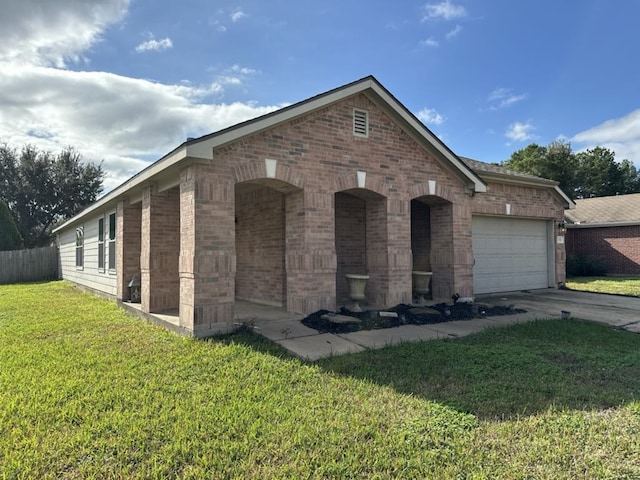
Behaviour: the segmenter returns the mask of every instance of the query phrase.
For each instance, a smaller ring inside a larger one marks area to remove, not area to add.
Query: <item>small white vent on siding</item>
[[[361,110],[354,110],[353,119],[353,131],[354,135],[368,137],[368,112]]]

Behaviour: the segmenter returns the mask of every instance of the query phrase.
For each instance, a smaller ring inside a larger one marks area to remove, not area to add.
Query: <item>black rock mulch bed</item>
[[[343,308],[338,313],[342,315],[356,317],[360,322],[337,323],[321,317],[325,314],[335,314],[327,310],[320,310],[311,314],[302,320],[303,324],[322,333],[348,333],[357,331],[398,327],[407,324],[421,325],[434,324],[457,320],[471,320],[475,318],[482,318],[491,316],[510,315],[521,313],[526,313],[526,310],[518,309],[513,306],[506,307],[478,304],[458,303],[450,305],[443,303],[424,307],[420,307],[404,304],[400,304],[383,312],[397,312],[397,317],[380,316],[378,310],[372,310],[361,312],[353,312]]]

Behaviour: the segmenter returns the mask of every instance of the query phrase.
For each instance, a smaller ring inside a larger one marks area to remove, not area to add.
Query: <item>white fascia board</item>
[[[568,229],[577,229],[594,228],[617,227],[623,227],[636,226],[640,225],[640,221],[633,221],[631,222],[607,222],[585,223],[566,223],[565,226]]]
[[[479,170],[477,174],[485,180],[489,182],[493,181],[498,183],[502,183],[532,186],[539,187],[545,187],[549,188],[557,186],[558,182],[555,181],[537,177],[528,177],[496,172],[484,171]]]
[[[183,145],[166,156],[155,162],[99,199],[91,205],[53,230],[52,233],[56,233],[73,224],[79,221],[84,217],[98,210],[99,210],[116,201],[124,194],[128,191],[148,181],[155,175],[187,158],[187,150]]]
[[[285,108],[281,111],[277,111],[263,119],[254,121],[229,130],[216,135],[211,138],[204,138],[200,141],[196,140],[187,146],[189,157],[212,158],[212,149],[267,129],[322,108],[346,98],[364,91],[372,86],[372,80],[366,80],[361,82],[305,102],[292,108]]]
[[[381,98],[406,122],[423,137],[446,159],[472,183],[475,192],[483,193],[487,191],[487,186],[478,175],[463,163],[448,149],[443,145],[442,141],[435,136],[411,115],[408,114],[404,109],[399,107],[398,101],[393,98],[376,83],[371,82],[370,88]]]

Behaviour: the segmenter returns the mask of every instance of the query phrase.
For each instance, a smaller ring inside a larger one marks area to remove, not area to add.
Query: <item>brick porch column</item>
[[[234,321],[235,283],[236,262],[235,255],[235,199],[234,180],[229,166],[214,161],[210,164],[194,164],[183,169],[181,173],[180,198],[181,231],[180,256],[180,326],[200,337],[231,329]]]
[[[141,219],[141,249],[140,256],[141,278],[141,304],[143,312],[159,312],[177,309],[179,304],[179,280],[178,273],[180,212],[179,207],[179,191],[177,187],[168,191],[157,193],[154,186],[149,186],[143,192]]]
[[[453,227],[453,205],[449,203],[445,204],[432,205],[430,208],[430,221],[431,243],[430,261],[433,274],[431,282],[432,297],[435,299],[449,299],[454,292],[454,250]]]
[[[137,275],[140,280],[141,235],[141,202],[130,206],[126,198],[124,201],[118,202],[116,213],[116,263],[117,285],[117,298],[124,301],[129,300],[129,291],[128,284],[132,276]]]
[[[470,205],[468,201],[461,201],[452,206],[453,255],[453,270],[454,278],[453,293],[457,293],[463,297],[469,297],[473,295],[473,262],[472,223],[472,214]]]
[[[409,202],[398,199],[382,199],[378,200],[367,200],[366,214],[367,248],[366,258],[367,264],[367,272],[370,277],[368,284],[368,300],[373,306],[382,308],[396,305],[400,303],[411,303],[412,288],[411,279],[411,267],[412,263],[411,246],[411,227],[410,206]]]
[[[336,309],[336,279],[337,261],[335,247],[335,231],[334,194],[329,192],[304,190],[288,194],[285,199],[286,217],[286,256],[285,263],[287,282],[287,310],[305,314],[311,313],[321,309]]]

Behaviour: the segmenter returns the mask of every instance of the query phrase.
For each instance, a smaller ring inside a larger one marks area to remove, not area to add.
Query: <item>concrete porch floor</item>
[[[262,305],[240,300],[236,300],[236,323],[249,325],[257,333],[280,345],[294,355],[304,360],[313,361],[330,356],[354,353],[404,342],[414,342],[445,338],[455,338],[478,332],[490,327],[504,326],[539,319],[561,318],[562,311],[568,311],[572,317],[601,323],[640,334],[640,298],[625,297],[555,289],[546,289],[527,292],[513,292],[480,296],[476,298],[477,302],[506,306],[512,304],[527,311],[527,313],[448,322],[428,325],[405,325],[394,328],[362,331],[344,334],[321,333],[302,324],[303,315],[290,313],[280,307]],[[177,314],[143,314],[137,304],[125,304],[152,321],[180,333]]]

